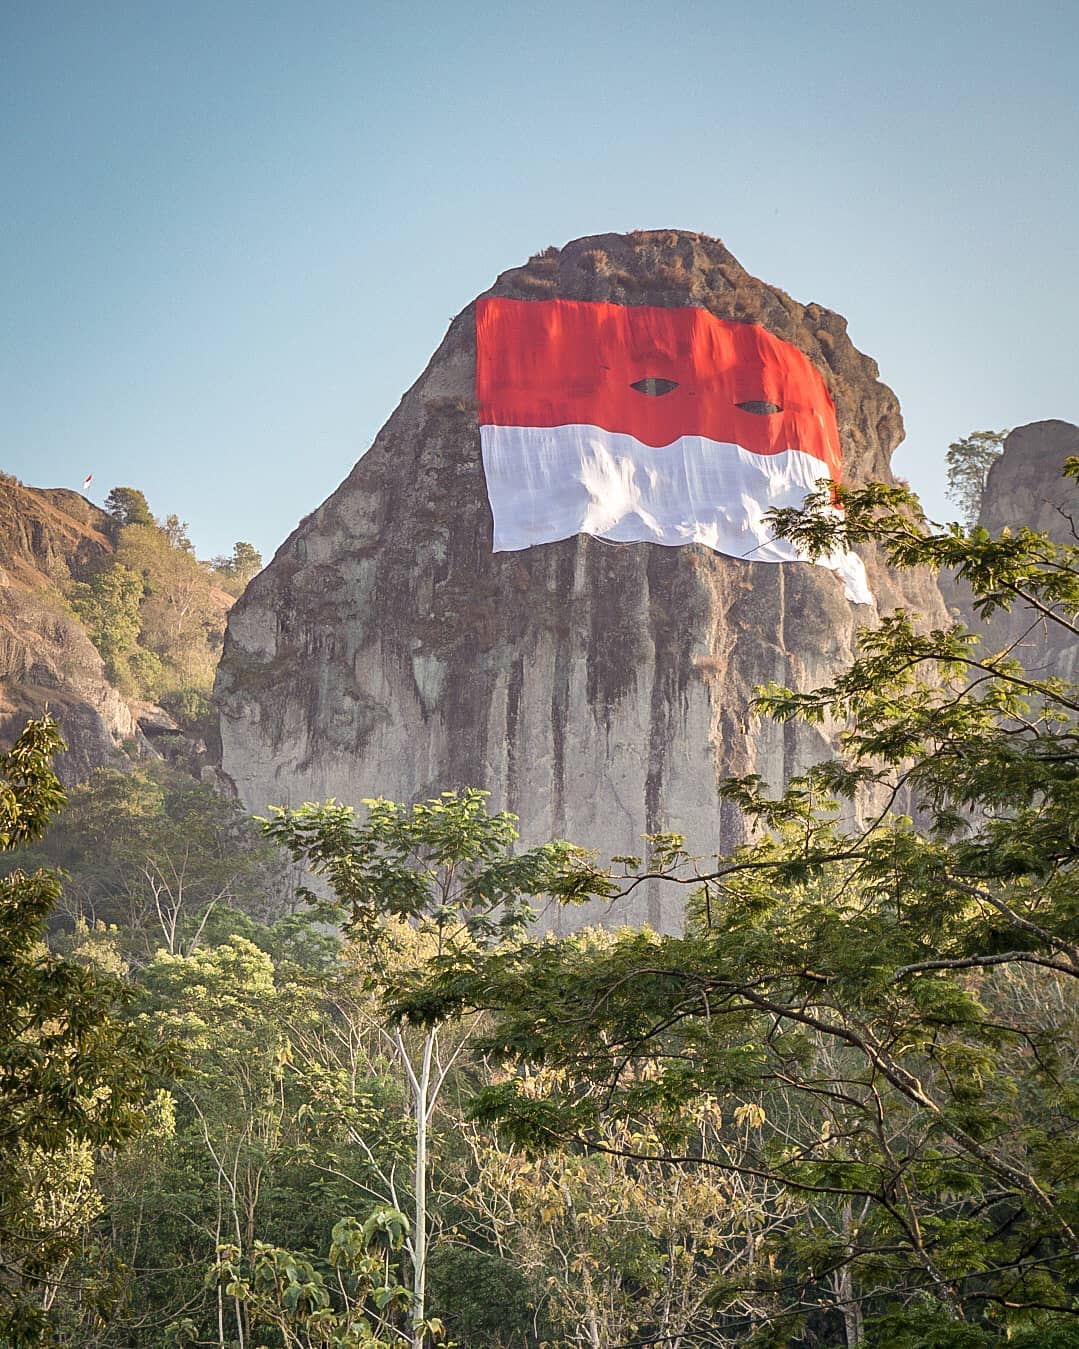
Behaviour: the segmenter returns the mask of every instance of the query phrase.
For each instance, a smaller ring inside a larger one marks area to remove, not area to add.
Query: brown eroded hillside
[[[67,783],[82,780],[98,767],[159,753],[162,747],[181,738],[184,720],[195,730],[201,699],[210,684],[231,597],[217,583],[214,574],[197,562],[181,532],[180,541],[155,524],[125,526],[72,490],[30,488],[7,474],[0,477],[0,735],[10,741],[27,718],[47,709],[59,719],[68,748],[58,768]]]

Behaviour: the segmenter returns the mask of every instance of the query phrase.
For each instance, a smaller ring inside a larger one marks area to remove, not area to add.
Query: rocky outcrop
[[[489,788],[495,803],[518,813],[525,843],[565,836],[609,854],[642,852],[642,834],[675,829],[702,854],[728,848],[740,837],[741,823],[716,795],[725,774],[757,772],[777,786],[828,749],[817,730],[749,721],[747,710],[754,686],[774,680],[806,688],[824,680],[851,656],[856,627],[875,615],[845,599],[840,578],[818,566],[744,563],[699,546],[612,545],[583,536],[510,554],[493,554],[474,398],[474,308],[470,304],[452,323],[432,361],[339,489],[299,526],[232,611],[217,684],[223,771],[249,809],[330,797],[354,801],[376,794],[412,799],[466,784]],[[708,309],[721,318],[755,322],[803,352],[821,373],[836,404],[847,480],[890,479],[889,457],[903,435],[899,406],[871,359],[851,345],[843,317],[816,304],[804,305],[749,275],[719,241],[691,233],[661,231],[583,238],[501,275],[488,294],[526,299],[563,298]],[[895,577],[868,555],[869,578],[881,610],[902,603],[938,621],[944,614],[937,585],[925,576]],[[614,913],[613,920],[676,928],[680,917],[659,894],[640,891]]]
[[[1060,543],[1079,547],[1079,483],[1062,476],[1066,459],[1079,455],[1079,427],[1061,420],[1044,420],[1015,428],[1007,437],[1002,452],[990,468],[978,522],[994,533],[1023,526],[1046,534]],[[1041,620],[1029,607],[1019,602],[1009,614],[997,614],[987,628],[986,640],[994,649],[1014,645],[1014,655],[1032,672],[1075,680],[1079,677],[1079,642],[1065,627]],[[966,623],[977,631],[987,627],[973,612],[967,587],[955,583],[945,594]]]
[[[73,491],[29,489],[8,476],[0,479],[0,738],[8,744],[28,718],[47,710],[58,719],[68,749],[57,762],[58,773],[67,785],[85,778],[97,767],[107,764],[122,765],[128,761],[121,748],[125,742],[149,752],[141,737],[136,713],[106,679],[101,657],[64,598],[63,587],[69,579],[82,579],[113,550],[106,532],[107,516]]]
[[[1015,428],[1008,435],[1001,454],[990,469],[979,513],[979,523],[994,533],[1002,529],[1022,526],[1045,533],[1062,542],[1076,544],[1079,530],[1079,483],[1062,476],[1066,460],[1079,454],[1079,426],[1060,420],[1043,420]]]

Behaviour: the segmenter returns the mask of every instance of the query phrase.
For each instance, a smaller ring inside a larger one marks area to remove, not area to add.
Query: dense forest
[[[193,774],[184,757],[105,770],[65,793],[50,768],[64,732],[47,718],[30,723],[0,765],[0,1340],[10,1345],[266,1347],[459,1345],[459,1349],[844,1346],[959,1349],[1079,1347],[1079,1037],[1079,727],[1079,684],[1023,666],[996,623],[1009,610],[1079,638],[1079,549],[1019,528],[994,537],[975,523],[977,495],[998,441],[970,439],[953,459],[967,523],[935,528],[903,487],[847,489],[842,518],[813,501],[776,524],[810,549],[876,545],[896,568],[932,567],[968,588],[984,631],[926,630],[902,611],[863,633],[856,663],[815,692],[760,689],[754,715],[836,728],[838,752],[775,794],[758,778],[731,779],[723,792],[745,815],[747,843],[727,857],[697,857],[692,839],[656,834],[635,858],[597,859],[584,839],[517,851],[513,819],[470,790],[422,803],[324,803],[254,819]],[[139,492],[115,492],[116,554],[69,595],[120,686],[162,701],[192,729],[206,719],[216,640],[210,589],[239,590],[260,562],[246,544],[208,568],[197,562],[179,521],[155,522]],[[538,940],[527,924],[535,905],[616,896],[647,881],[685,894],[684,934],[594,930]]]

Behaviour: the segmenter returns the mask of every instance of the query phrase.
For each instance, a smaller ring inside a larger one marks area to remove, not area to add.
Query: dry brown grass
[[[633,291],[641,288],[642,284],[641,279],[622,269],[614,269],[606,273],[609,280],[614,284],[622,287],[627,290]]]
[[[536,294],[552,294],[556,288],[554,277],[540,276],[528,272],[524,272],[515,277],[515,283],[519,289]]]
[[[603,249],[592,249],[583,253],[578,260],[578,266],[594,274],[602,273],[606,268],[608,260],[608,255]]]
[[[560,254],[560,250],[554,246],[550,246],[540,252],[532,255],[529,259],[528,265],[533,271],[546,272],[557,270]]]
[[[656,282],[671,290],[680,291],[691,291],[693,284],[692,277],[679,258],[676,264],[656,268],[652,275]]]
[[[424,406],[428,412],[438,415],[452,415],[470,413],[475,413],[477,407],[476,400],[462,396],[446,395],[429,398],[424,401]]]

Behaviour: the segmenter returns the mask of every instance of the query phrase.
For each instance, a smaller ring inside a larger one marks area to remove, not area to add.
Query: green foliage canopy
[[[262,569],[263,561],[261,554],[252,544],[244,541],[236,541],[231,555],[215,557],[211,565],[216,573],[238,594],[257,573]]]
[[[43,943],[48,916],[61,891],[56,875],[43,869],[28,873],[16,868],[0,880],[0,1341],[15,1346],[46,1343],[50,1334],[44,1295],[79,1243],[80,1229],[55,1201],[43,1205],[41,1183],[85,1182],[85,1166],[70,1167],[82,1145],[118,1145],[143,1126],[147,1068],[154,1062],[148,1043],[118,1014],[131,994],[120,982],[96,969],[51,955]],[[64,794],[51,768],[51,760],[63,747],[55,722],[47,718],[29,723],[10,751],[0,756],[0,851],[10,852],[38,840],[64,803]]]
[[[140,607],[144,591],[142,578],[122,563],[111,563],[86,582],[73,582],[70,592],[71,603],[105,661],[112,679],[122,669],[124,660],[135,650],[141,628]]]
[[[106,662],[106,675],[124,694],[159,701],[184,724],[196,730],[209,714],[209,696],[229,602],[219,589],[220,576],[196,559],[185,524],[172,514],[160,525],[150,514],[142,494],[135,489],[117,488],[109,496],[115,543],[113,555],[87,580],[71,583],[67,597]],[[239,559],[245,568],[254,565],[246,551]]]
[[[989,471],[1002,451],[1008,431],[976,431],[949,445],[946,458],[948,496],[961,508],[963,523],[971,530],[977,523]]]
[[[772,1239],[773,1266],[757,1270],[755,1291],[775,1296],[770,1335],[813,1327],[840,1296],[845,1318],[869,1309],[868,1342],[891,1344],[885,1321],[929,1298],[942,1323],[983,1337],[1066,1319],[1079,1289],[1075,1234],[1079,1217],[1079,1035],[1079,690],[1067,680],[1025,672],[1010,649],[988,649],[959,624],[928,632],[902,611],[863,631],[857,661],[828,686],[806,693],[774,686],[759,693],[757,713],[841,727],[839,757],[809,769],[775,797],[756,776],[731,780],[722,789],[746,817],[750,842],[708,865],[669,848],[666,863],[626,884],[656,879],[687,888],[692,923],[683,939],[633,932],[598,950],[576,939],[443,963],[400,1011],[419,1018],[488,1007],[497,1017],[485,1047],[504,1060],[557,1069],[543,1093],[520,1073],[479,1092],[474,1112],[531,1148],[606,1147],[600,1127],[607,1118],[651,1118],[671,1163],[759,1176],[813,1200],[819,1221]],[[778,531],[815,551],[873,541],[896,567],[949,569],[970,583],[981,616],[1019,606],[1079,637],[1079,550],[1030,531],[932,530],[906,490],[876,485],[844,493],[845,514],[830,513],[830,486],[802,511],[777,512]],[[721,1144],[703,1152],[689,1112],[706,1093],[734,1112],[755,1110],[762,1121],[754,1156],[740,1157]],[[740,1290],[716,1286],[718,1314]]]
[[[110,489],[105,501],[105,510],[119,526],[135,525],[142,526],[154,525],[155,521],[149,509],[145,495],[140,489],[118,486]]]
[[[160,762],[125,772],[105,768],[69,791],[67,809],[30,856],[34,864],[61,869],[65,879],[63,900],[53,914],[53,930],[69,929],[78,920],[123,929],[118,938],[127,961],[144,966],[158,948],[189,954],[201,939],[223,938],[222,924],[239,919],[241,913],[270,922],[282,916],[289,899],[279,856],[238,804],[179,769]]]
[[[471,788],[410,806],[380,798],[365,801],[366,818],[360,823],[353,807],[333,801],[292,810],[274,809],[264,831],[331,886],[353,936],[374,937],[384,917],[402,918],[438,935],[440,953],[455,936],[483,946],[516,934],[533,915],[530,899],[551,896],[569,902],[614,892],[614,886],[581,848],[558,840],[515,855],[516,818],[507,811],[491,815],[485,807],[489,793]]]

